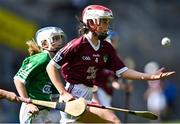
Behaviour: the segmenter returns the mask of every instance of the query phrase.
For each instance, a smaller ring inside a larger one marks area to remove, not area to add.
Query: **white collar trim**
[[[98,43],[97,46],[95,46],[87,35],[86,34],[84,35],[92,47],[95,51],[99,50],[100,46],[100,41],[98,39]]]

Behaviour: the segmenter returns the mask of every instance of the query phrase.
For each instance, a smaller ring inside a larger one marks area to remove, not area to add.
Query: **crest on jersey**
[[[103,57],[103,61],[106,63],[108,59],[108,55],[104,55]]]

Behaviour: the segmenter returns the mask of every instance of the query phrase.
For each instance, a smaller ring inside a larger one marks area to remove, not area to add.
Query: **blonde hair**
[[[28,51],[30,56],[38,53],[42,52],[42,48],[39,47],[34,40],[30,40],[25,43],[28,45],[28,48],[29,46]]]

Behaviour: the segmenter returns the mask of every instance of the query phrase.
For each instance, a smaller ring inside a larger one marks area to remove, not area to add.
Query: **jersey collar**
[[[43,52],[48,54],[51,59],[52,59],[51,55],[50,55],[49,51],[45,50],[43,50]]]
[[[86,35],[84,35],[92,47],[95,51],[99,50],[100,46],[100,40],[98,40],[98,42],[97,46],[94,45],[89,37],[85,34]]]

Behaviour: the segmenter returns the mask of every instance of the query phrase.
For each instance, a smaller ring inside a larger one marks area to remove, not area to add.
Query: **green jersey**
[[[51,96],[54,94],[58,94],[58,92],[54,86],[51,82],[51,81],[46,71],[46,67],[50,60],[51,59],[48,53],[46,52],[42,52],[28,57],[24,60],[21,67],[15,76],[14,79],[17,79],[24,83],[29,97],[34,99],[45,100],[51,100]]]

